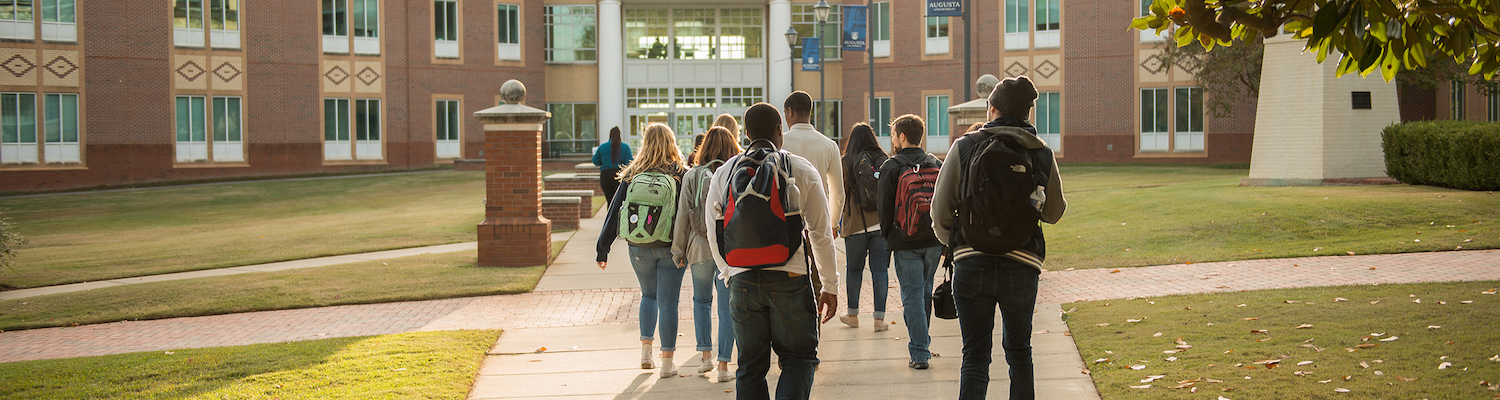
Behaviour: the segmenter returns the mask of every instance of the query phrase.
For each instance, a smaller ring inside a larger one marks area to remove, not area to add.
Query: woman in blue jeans
[[[697,373],[705,373],[714,369],[712,355],[712,306],[714,291],[718,291],[720,302],[719,312],[718,383],[734,380],[734,374],[727,370],[735,340],[728,304],[728,290],[723,282],[714,278],[718,273],[708,242],[705,215],[708,180],[723,162],[741,152],[734,134],[726,128],[715,126],[704,135],[704,140],[695,152],[694,166],[684,176],[681,194],[678,199],[672,251],[673,259],[678,266],[690,265],[693,285],[693,314],[698,350],[703,352]]]
[[[839,236],[845,239],[847,261],[846,276],[847,314],[839,318],[842,323],[854,328],[858,327],[858,315],[863,275],[867,259],[870,272],[873,298],[873,331],[883,331],[889,329],[885,316],[889,285],[888,267],[891,255],[888,249],[886,240],[881,234],[878,207],[865,208],[861,205],[863,196],[877,197],[878,187],[868,187],[870,182],[860,182],[862,176],[872,175],[888,157],[875,138],[873,130],[868,124],[862,122],[854,125],[846,142],[841,160],[846,194],[845,206],[839,219]]]
[[[641,287],[640,322],[642,349],[641,369],[654,369],[651,353],[655,333],[659,330],[662,337],[660,375],[665,378],[676,375],[677,369],[672,360],[675,350],[678,327],[678,301],[685,269],[672,262],[671,239],[650,238],[629,242],[630,259]],[[621,221],[621,212],[631,187],[642,183],[633,181],[637,175],[644,173],[664,173],[676,181],[680,192],[671,194],[674,202],[680,193],[681,177],[686,168],[680,151],[675,142],[675,137],[670,128],[661,124],[651,124],[646,128],[640,157],[620,171],[619,179],[622,183],[614,195],[596,247],[598,267],[606,269],[610,247],[616,238],[621,235],[622,223],[629,225],[649,226],[651,231],[659,231],[659,224],[672,224],[675,217],[662,216],[660,220],[652,221],[649,214],[643,216],[639,211],[633,211]],[[644,217],[644,224],[637,224]]]

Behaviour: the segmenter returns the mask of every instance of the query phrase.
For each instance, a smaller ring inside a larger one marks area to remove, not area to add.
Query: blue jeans
[[[932,314],[932,296],[934,289],[934,278],[943,249],[942,245],[914,250],[895,250],[895,265],[903,307],[903,318],[908,330],[909,338],[909,356],[912,361],[926,362],[932,357],[929,348],[930,342],[929,327]]]
[[[992,361],[994,322],[995,310],[999,308],[1002,318],[1002,346],[1009,369],[1010,399],[1035,399],[1034,377],[1030,339],[1040,271],[1013,259],[996,256],[976,256],[955,261],[954,296],[960,324],[963,348],[959,393],[959,399],[985,399],[990,378],[989,368]]]
[[[886,240],[878,231],[852,235],[845,238],[846,250],[848,260],[846,272],[848,277],[846,288],[848,315],[857,315],[863,277],[867,255],[871,276],[875,319],[885,319],[886,303],[888,295],[889,281],[888,269],[890,257]]]
[[[771,353],[774,348],[780,362],[781,372],[775,399],[805,399],[809,397],[817,364],[818,324],[811,282],[808,276],[790,276],[787,272],[771,271],[751,271],[732,276],[729,281],[731,312],[740,350],[736,384],[737,399],[770,399],[766,378],[771,364]]]
[[[731,355],[735,347],[736,339],[733,320],[731,313],[730,292],[725,281],[715,278],[713,282],[718,292],[719,339],[719,348],[717,357],[717,361],[724,362],[732,362]]]
[[[662,351],[675,351],[678,328],[678,304],[685,268],[680,268],[673,262],[670,247],[648,247],[628,246],[631,262],[641,287],[640,322],[641,340],[654,340],[654,333],[659,322],[659,331],[662,337],[660,347]]]
[[[715,287],[714,281],[717,269],[713,260],[691,264],[691,268],[693,291],[692,299],[694,324],[697,343],[696,351],[709,351],[713,349],[712,328],[712,310]]]

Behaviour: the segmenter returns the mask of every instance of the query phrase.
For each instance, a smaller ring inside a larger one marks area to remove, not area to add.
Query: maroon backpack
[[[895,202],[895,224],[905,235],[907,241],[929,240],[936,237],[932,228],[931,205],[940,165],[925,163],[919,165],[903,164],[897,179]]]

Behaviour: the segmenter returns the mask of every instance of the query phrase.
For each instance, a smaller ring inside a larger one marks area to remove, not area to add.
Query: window
[[[1450,91],[1450,118],[1453,120],[1465,120],[1466,98],[1466,85],[1464,81],[1460,80],[1455,80],[1451,82]]]
[[[214,131],[211,144],[213,156],[212,161],[243,161],[243,149],[241,121],[241,99],[237,97],[213,97],[213,115],[212,122]]]
[[[353,49],[356,54],[376,55],[380,54],[379,30],[380,25],[379,10],[379,0],[351,0],[353,35]]]
[[[36,106],[35,93],[0,93],[0,161],[7,164],[18,163],[35,163],[39,161],[38,154],[36,124]]]
[[[208,150],[205,119],[206,118],[205,101],[204,96],[177,96],[176,101],[175,117],[176,121],[176,161],[183,162],[208,161]]]
[[[723,88],[721,91],[721,99],[720,106],[728,108],[746,108],[764,99],[763,93],[763,89],[759,87],[746,87],[744,88]]]
[[[799,37],[813,37],[817,36],[822,38],[823,60],[837,60],[841,58],[842,6],[837,4],[831,5],[829,18],[823,32],[819,35],[813,4],[793,4],[792,9],[792,26],[798,33]],[[792,54],[801,55],[800,41],[797,48]]]
[[[461,154],[461,133],[459,118],[460,105],[458,100],[437,100],[434,116],[436,121],[435,136],[436,158],[442,159],[447,158],[459,158]]]
[[[0,38],[34,40],[33,11],[31,0],[0,0]]]
[[[459,58],[459,18],[457,0],[435,0],[433,9],[435,37],[434,46],[434,56],[438,58]]]
[[[625,53],[627,58],[646,59],[666,59],[669,53],[666,43],[670,42],[668,25],[670,20],[667,9],[638,9],[625,11],[624,25],[625,29]]]
[[[1140,121],[1141,123],[1139,152],[1166,152],[1169,147],[1168,139],[1170,135],[1168,123],[1168,89],[1162,88],[1158,89],[1142,89],[1140,106],[1141,114]]]
[[[203,96],[177,96],[175,102],[176,136],[175,145],[177,162],[212,162],[243,161],[240,97],[212,97],[212,121],[205,120],[209,115],[207,99]],[[207,132],[211,121],[214,134],[210,137]]]
[[[721,59],[754,59],[763,57],[762,52],[763,21],[761,8],[750,8],[748,9],[720,9],[720,35],[721,51],[719,55]]]
[[[1029,0],[1005,0],[1004,10],[1005,28],[1005,50],[1017,50],[1028,49],[1030,45]]]
[[[626,108],[656,109],[655,108],[665,109],[670,107],[668,88],[626,88]]]
[[[950,129],[948,121],[949,121],[947,110],[949,106],[950,100],[950,96],[926,96],[927,112],[925,117],[927,128],[927,135],[948,138]]]
[[[1495,122],[1500,121],[1500,91],[1496,91],[1492,90],[1488,97],[1488,120],[1491,122]]]
[[[949,17],[926,17],[925,54],[946,54],[949,50]]]
[[[519,30],[520,24],[519,5],[513,4],[498,4],[497,9],[497,41],[498,45],[497,52],[498,60],[521,60],[521,51]]]
[[[841,115],[841,100],[828,100],[823,102],[814,101],[814,114],[812,122],[817,124],[817,129],[826,136],[833,139],[838,142],[842,132]]]
[[[1060,4],[1062,0],[1036,0],[1037,3],[1035,7],[1036,19],[1036,40],[1035,47],[1040,48],[1055,48],[1059,46],[1060,42]]]
[[[1170,37],[1170,30],[1163,30],[1160,36],[1156,34],[1154,29],[1149,29],[1140,31],[1140,41],[1144,43],[1160,42]],[[1140,0],[1141,4],[1140,16],[1146,16],[1151,14],[1151,7],[1153,0]]]
[[[203,15],[202,0],[174,0],[174,42],[175,46],[198,47],[203,47],[205,39],[203,35]],[[19,3],[24,0],[11,0]]]
[[[205,47],[205,37],[209,40],[209,45],[214,48],[240,49],[240,15],[239,0],[174,0],[173,16],[174,42],[175,46],[196,47]],[[59,25],[54,32],[60,32],[70,30]],[[46,37],[48,32],[44,23],[44,39],[53,40]],[[203,1],[209,1],[209,8],[204,10]],[[72,33],[53,33],[60,35],[77,35]],[[208,22],[205,33],[205,17]],[[47,1],[63,1],[61,0],[43,0]]]
[[[1198,87],[1180,87],[1175,89],[1174,95],[1175,99],[1174,151],[1202,151],[1204,147],[1204,134],[1203,119],[1205,115],[1203,108],[1203,90]]]
[[[379,0],[322,0],[322,24],[323,52],[328,53],[348,54],[352,45],[354,54],[376,55],[380,54],[379,30],[380,24],[379,12],[380,12]],[[352,41],[349,29],[352,21],[353,28]]]
[[[874,114],[871,118],[870,124],[877,135],[883,137],[890,136],[890,127],[889,125],[892,120],[891,109],[891,99],[887,97],[885,98],[875,98],[872,110]]]
[[[691,108],[711,108],[716,107],[716,88],[675,88],[673,98],[674,108],[680,109]]]
[[[41,15],[43,40],[54,41],[64,41],[73,42],[77,41],[76,32],[75,0],[41,0],[42,10]],[[27,0],[13,0],[18,4]]]
[[[323,52],[328,53],[348,53],[350,45],[348,38],[348,17],[347,0],[322,0],[322,30]],[[199,1],[197,0],[177,0],[180,1]]]
[[[1045,141],[1049,148],[1058,153],[1062,152],[1061,131],[1061,121],[1060,92],[1041,92],[1036,100],[1035,115],[1032,122],[1037,130],[1038,137]]]
[[[597,133],[597,103],[550,103],[546,106],[553,117],[547,121],[547,139],[549,154],[576,153],[587,154],[592,147],[599,144]]]
[[[716,9],[679,9],[672,9],[673,19],[672,58],[682,60],[707,60],[715,58],[715,29],[717,24]]]
[[[376,99],[354,99],[354,113],[350,114],[350,99],[331,98],[324,100],[324,142],[325,160],[377,160],[383,158],[383,148],[380,137],[380,101]]]
[[[235,49],[240,48],[239,25],[239,0],[209,0],[209,14],[210,42],[213,48],[226,48]],[[44,28],[44,39],[46,33]]]
[[[591,5],[580,5],[578,6],[545,6],[545,20],[547,31],[546,62],[596,61],[596,7]]]
[[[870,38],[873,42],[872,49],[874,57],[886,57],[890,56],[890,31],[891,27],[890,12],[890,2],[876,2],[871,5],[869,12],[867,24],[870,30]]]

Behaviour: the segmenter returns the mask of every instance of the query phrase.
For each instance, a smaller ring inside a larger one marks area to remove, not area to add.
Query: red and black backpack
[[[774,148],[751,149],[732,158],[719,168],[730,168],[723,213],[715,222],[719,254],[730,267],[759,269],[785,265],[801,247],[804,226],[800,206],[790,203],[788,193],[792,182],[789,155]]]

